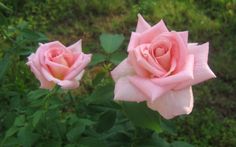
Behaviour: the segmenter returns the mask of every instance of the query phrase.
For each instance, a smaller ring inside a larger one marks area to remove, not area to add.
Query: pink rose
[[[137,27],[135,32],[132,33],[128,47],[128,57],[119,64],[111,73],[113,78],[116,83],[115,88],[115,100],[131,101],[136,102],[147,101],[147,106],[153,110],[158,111],[164,118],[169,119],[182,114],[188,114],[192,111],[193,105],[193,95],[191,86],[215,77],[214,73],[212,72],[207,63],[208,58],[209,44],[207,43],[198,46],[197,43],[188,43],[188,32],[183,32],[169,31],[162,20],[152,27],[146,22],[139,13]]]
[[[55,85],[56,84],[60,85],[63,89],[70,89],[77,88],[79,85],[79,81],[82,77],[84,72],[84,69],[90,61],[91,59],[91,54],[85,54],[82,52],[81,41],[80,39],[79,41],[72,45],[68,47],[66,47],[58,41],[50,42],[51,43],[40,44],[39,48],[37,49],[36,53],[32,53],[28,58],[27,66],[28,65],[29,65],[31,69],[31,70],[39,81],[40,81],[41,85],[40,87],[46,89],[52,89]]]

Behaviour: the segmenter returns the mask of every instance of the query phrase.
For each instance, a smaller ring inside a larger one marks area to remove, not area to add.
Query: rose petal
[[[142,77],[148,77],[150,75],[147,70],[144,69],[146,68],[141,67],[137,62],[137,61],[134,51],[133,51],[129,52],[129,53],[127,61],[132,65],[134,69],[136,74]]]
[[[180,85],[179,84],[187,82],[193,80],[193,74],[194,60],[194,56],[192,55],[188,55],[188,57],[186,61],[186,63],[183,69],[183,70],[178,73],[176,73],[176,74],[161,78],[156,78],[152,79],[153,82],[159,85],[163,86],[168,85],[176,84]]]
[[[90,54],[85,54],[81,53],[80,56],[79,55],[75,62],[70,68],[67,75],[65,76],[64,80],[68,80],[73,79],[88,65],[91,60],[92,55]]]
[[[82,78],[84,74],[85,70],[81,71],[79,75],[75,77],[76,82],[77,81],[80,81]]]
[[[140,34],[140,44],[146,43],[150,43],[154,38],[162,33],[167,32],[168,32],[168,29],[167,29],[165,24],[164,23],[162,19],[160,22],[153,26],[149,29],[145,31]]]
[[[151,64],[151,62],[148,62],[145,58],[144,60],[143,54],[141,54],[140,50],[143,50],[141,49],[137,49],[132,51],[132,53],[133,51],[135,55],[133,56],[136,58],[132,60],[136,60],[137,64],[137,66],[140,66],[140,69],[144,69],[149,72],[149,76],[150,74],[150,73],[158,77],[159,77],[165,74],[165,70],[164,72],[163,69],[160,65],[159,67],[157,62],[156,64]],[[145,47],[146,45],[141,45],[140,48],[144,47],[143,46]],[[134,67],[136,70],[135,66]]]
[[[154,101],[148,101],[147,103],[148,107],[155,111],[157,111],[166,119],[170,119],[176,116],[180,115],[187,114],[191,113],[193,106],[193,96],[192,89],[191,87],[187,87],[187,88],[175,91],[170,91],[164,95]]]
[[[139,45],[140,35],[138,33],[132,32],[130,39],[130,40],[127,51],[129,52],[130,51],[134,49]]]
[[[41,74],[40,69],[38,66],[38,64],[34,64],[38,61],[34,59],[36,58],[35,54],[31,54],[28,58],[28,60],[27,65],[30,66],[31,71],[33,72],[36,77],[40,82],[40,88],[48,89],[52,89],[54,87],[54,83],[49,81],[45,79],[45,77]]]
[[[137,76],[129,76],[130,83],[132,83],[134,87],[135,87],[141,92],[148,98],[148,100],[154,101],[156,99],[161,96],[170,89],[176,85],[174,85],[160,86],[154,83],[149,79],[148,78],[144,78]]]
[[[42,68],[42,71],[43,75],[48,79],[46,80],[52,81],[57,84],[59,85],[64,89],[70,89],[77,88],[79,86],[79,82],[75,80],[62,80],[55,78],[46,70]]]
[[[158,62],[159,63],[163,66],[161,67],[164,67],[166,71],[170,71],[169,70],[171,66],[170,62],[171,64],[171,57],[170,50],[168,50],[165,54],[156,58]]]
[[[66,47],[58,41],[54,41],[49,43],[43,44],[41,44],[39,48],[37,50],[35,54],[37,55],[39,60],[40,66],[42,66],[46,69],[48,68],[46,64],[45,65],[45,60],[46,56],[45,58],[45,53],[49,50],[53,49],[64,50]]]
[[[59,85],[63,88],[61,89],[74,89],[78,87],[79,87],[79,82],[75,80],[70,81],[72,80],[68,81],[70,80],[64,80],[62,81],[61,81],[57,84]]]
[[[62,80],[66,75],[69,71],[69,68],[67,66],[53,62],[47,59],[46,58],[45,63],[47,66],[48,64],[49,71],[54,77]]]
[[[135,73],[134,69],[133,69],[132,65],[131,65],[127,62],[127,58],[125,59],[117,66],[111,71],[111,75],[114,81],[117,81],[119,78],[130,75],[134,75]]]
[[[144,20],[144,18],[140,15],[142,14],[138,14],[138,21],[136,29],[136,32],[141,33],[150,28],[152,27]]]
[[[208,57],[209,47],[209,43],[204,43],[206,44],[198,45],[193,45],[189,46],[189,53],[193,54],[194,56],[194,60],[193,75],[194,79],[190,81],[180,84],[177,88],[180,89],[187,86],[192,85],[194,85],[209,79],[217,77],[215,75],[210,68],[207,63]]]
[[[130,101],[133,102],[140,102],[146,100],[146,98],[137,88],[132,85],[127,77],[121,77],[116,83],[115,88],[114,95],[115,93],[114,100]]]
[[[185,31],[181,32],[177,32],[181,37],[186,45],[188,44],[188,31]]]
[[[67,49],[73,52],[82,52],[82,41],[80,40],[78,41],[72,45],[71,44],[68,48],[67,46]]]

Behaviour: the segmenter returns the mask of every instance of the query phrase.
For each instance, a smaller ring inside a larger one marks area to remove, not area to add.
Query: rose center
[[[157,57],[164,55],[166,52],[167,51],[163,48],[157,47],[159,48],[156,48],[154,52],[154,56]]]
[[[49,57],[54,58],[58,56],[62,53],[62,50],[56,49],[52,49],[49,53]]]

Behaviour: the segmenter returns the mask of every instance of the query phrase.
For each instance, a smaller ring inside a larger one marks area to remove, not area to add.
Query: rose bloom
[[[79,41],[72,45],[68,47],[66,47],[58,41],[50,42],[51,43],[40,44],[39,48],[37,49],[36,53],[32,53],[28,58],[28,60],[27,64],[36,77],[40,82],[41,84],[40,88],[48,89],[52,89],[55,85],[56,84],[60,86],[64,89],[70,89],[77,88],[79,85],[79,81],[82,77],[84,72],[84,68],[87,66],[91,59],[91,54],[85,54],[82,52],[81,41],[80,39]]]
[[[146,22],[140,14],[138,16],[138,21],[136,31],[132,33],[128,47],[128,57],[121,62],[111,73],[113,78],[116,83],[115,88],[115,93],[114,100],[137,102],[147,101],[147,106],[153,110],[158,111],[164,118],[169,119],[182,114],[188,114],[192,111],[193,105],[193,95],[191,86],[215,77],[214,73],[212,72],[207,63],[209,47],[209,43],[199,45],[196,43],[188,43],[188,31],[183,32],[169,31],[162,20],[152,27]]]

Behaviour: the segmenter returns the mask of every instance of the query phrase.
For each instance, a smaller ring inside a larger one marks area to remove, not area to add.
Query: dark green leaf
[[[21,116],[18,116],[15,118],[14,125],[15,126],[17,127],[22,126],[25,124],[25,116],[23,115],[19,115]]]
[[[115,122],[116,118],[116,112],[111,110],[112,111],[107,111],[102,114],[99,118],[98,123],[96,128],[97,132],[103,132],[108,130],[112,128]]]
[[[112,54],[110,58],[110,62],[111,62],[116,65],[120,63],[121,61],[127,57],[127,56],[128,55],[123,52],[119,52]]]
[[[151,138],[147,140],[142,141],[141,144],[137,145],[140,147],[170,147],[170,144],[163,139],[159,137],[154,137],[156,138]]]
[[[115,51],[120,47],[124,40],[124,36],[122,35],[116,34],[112,35],[114,34],[110,34],[102,33],[104,34],[100,35],[100,40],[102,47],[106,53],[111,53]]]
[[[7,130],[5,137],[6,138],[7,138],[15,134],[19,129],[20,128],[14,126],[12,127],[11,128]]]
[[[11,12],[13,11],[1,2],[0,3],[0,9],[5,10],[9,12]]]
[[[93,137],[84,137],[86,138],[81,138],[79,141],[81,147],[105,147],[108,146],[104,143],[105,142],[97,138]]]
[[[10,55],[6,55],[3,57],[4,58],[0,60],[0,70],[1,68],[0,73],[0,80],[3,78],[6,72],[8,67],[9,67],[10,61]]]
[[[34,142],[35,142],[38,137],[38,135],[34,134],[29,126],[24,126],[26,127],[22,127],[19,131],[17,135],[20,141],[23,146],[24,147],[31,147]]]
[[[152,109],[147,108],[146,103],[142,102],[143,103],[134,103],[128,102],[124,102],[120,104],[122,105],[125,112],[129,118],[135,125],[145,128],[151,129],[157,132],[161,132],[162,130],[160,126],[160,120],[158,113],[151,110]]]
[[[101,83],[105,77],[106,73],[104,72],[99,72],[93,80],[92,83],[94,87],[95,87]]]
[[[88,103],[93,102],[91,103],[101,104],[112,100],[113,99],[113,95],[114,85],[113,83],[109,83],[103,86],[101,86],[97,88],[96,89],[87,99]]]
[[[43,115],[44,115],[45,111],[43,110],[38,110],[40,111],[36,111],[33,115],[33,117],[32,124],[34,128],[38,123]]]
[[[161,128],[169,133],[174,134],[176,133],[176,129],[174,123],[174,122],[167,120],[161,119],[160,117],[160,122]]]
[[[93,54],[91,63],[89,64],[91,65],[95,65],[99,63],[104,62],[106,60],[106,56],[102,54],[96,53],[94,54]]]
[[[28,97],[29,100],[34,100],[38,99],[43,96],[47,95],[49,92],[50,91],[42,89],[39,89],[29,92]]]
[[[172,143],[171,142],[171,147],[194,147],[194,146],[185,142],[181,141],[176,141]]]
[[[67,138],[70,142],[73,142],[79,139],[79,136],[83,133],[85,129],[85,125],[79,124],[79,125],[74,128],[73,128],[66,134]]]

